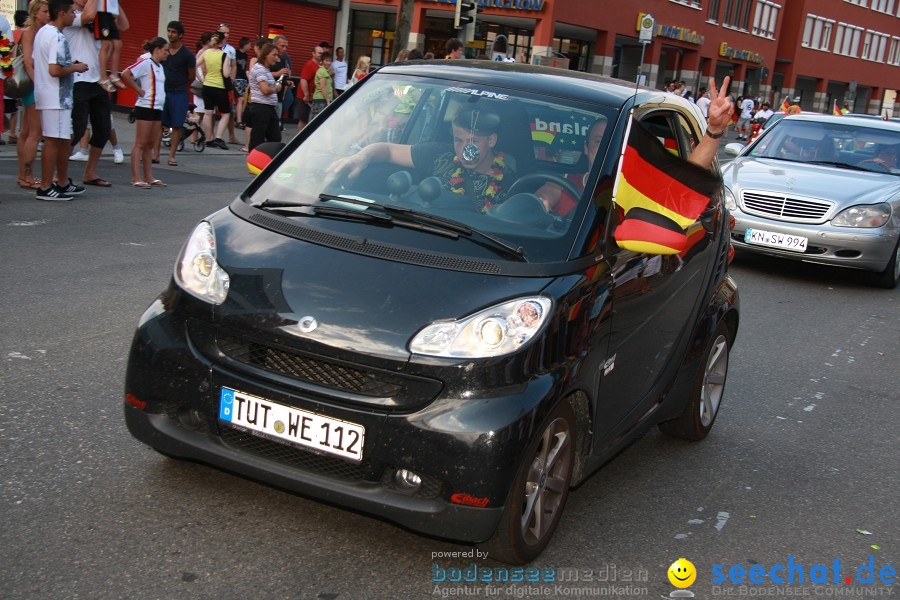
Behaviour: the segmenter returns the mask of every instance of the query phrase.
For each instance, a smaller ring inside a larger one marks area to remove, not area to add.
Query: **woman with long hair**
[[[33,176],[33,164],[36,157],[38,144],[42,134],[40,115],[35,106],[35,97],[33,91],[22,98],[24,112],[17,150],[19,168],[18,185],[26,189],[40,189],[40,181]],[[32,57],[35,36],[38,30],[51,20],[47,0],[32,0],[28,7],[28,18],[26,22],[26,27],[20,38],[21,51],[24,55],[24,65],[29,76],[34,82],[34,62]]]
[[[351,77],[351,80],[355,83],[362,79],[367,75],[368,75],[371,63],[371,58],[368,56],[361,56],[357,62],[356,68]]]
[[[131,155],[132,186],[149,190],[152,186],[165,187],[165,183],[153,177],[152,170],[152,154],[154,130],[160,128],[165,96],[164,86],[165,80],[165,73],[161,64],[168,56],[168,41],[160,36],[145,43],[143,48],[150,55],[127,68],[121,73],[121,78],[125,85],[136,93],[135,112],[136,135]],[[143,178],[141,178],[139,166],[143,162]]]

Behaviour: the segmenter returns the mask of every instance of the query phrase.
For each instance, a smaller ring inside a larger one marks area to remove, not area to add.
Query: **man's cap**
[[[491,134],[499,132],[501,121],[499,115],[493,111],[474,107],[464,107],[458,113],[453,121],[454,125],[461,127],[474,133],[483,134]]]

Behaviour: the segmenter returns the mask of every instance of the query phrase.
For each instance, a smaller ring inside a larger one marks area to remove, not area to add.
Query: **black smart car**
[[[529,562],[543,550],[558,524],[569,490],[653,424],[681,438],[702,439],[712,427],[722,398],[730,351],[738,326],[738,291],[729,275],[729,220],[720,191],[688,231],[689,247],[677,254],[653,255],[620,249],[611,236],[623,218],[611,198],[629,112],[671,152],[686,158],[701,137],[705,123],[696,108],[679,97],[581,73],[483,61],[389,64],[350,89],[282,150],[238,199],[195,226],[177,261],[170,286],[143,314],[132,344],[125,388],[125,418],[132,435],[167,456],[197,460],[300,493],[391,520],[422,533],[485,545],[493,558],[515,563]]]

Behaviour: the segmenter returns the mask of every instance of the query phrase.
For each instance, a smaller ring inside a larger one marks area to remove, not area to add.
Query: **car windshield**
[[[583,106],[570,100],[468,82],[383,72],[373,74],[343,99],[334,112],[313,121],[314,130],[259,184],[248,201],[261,208],[273,210],[317,228],[440,252],[485,258],[550,262],[567,260],[587,200],[583,192],[592,172],[588,152],[594,157],[593,171],[598,170],[607,151],[617,113],[613,107]],[[477,236],[432,235],[448,221],[476,231]],[[430,228],[410,227],[409,221],[428,224]],[[521,255],[501,249],[503,245],[520,250]],[[501,241],[500,245],[488,242],[488,238]]]
[[[857,170],[866,170],[874,172],[900,174],[900,163],[897,158],[900,147],[900,130],[870,127],[862,125],[809,120],[796,120],[787,118],[781,121],[748,153],[748,157],[769,158],[817,164],[825,164]]]

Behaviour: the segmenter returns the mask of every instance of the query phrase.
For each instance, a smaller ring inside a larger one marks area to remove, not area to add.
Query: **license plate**
[[[749,244],[759,245],[778,248],[798,252],[804,252],[807,250],[808,238],[794,235],[778,233],[755,229],[747,228],[745,232],[745,236],[744,241]]]
[[[266,399],[223,387],[221,391],[219,419],[237,427],[264,434],[289,443],[317,450],[356,461],[361,461],[365,434],[365,428],[361,425],[332,418],[280,404]]]

